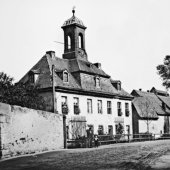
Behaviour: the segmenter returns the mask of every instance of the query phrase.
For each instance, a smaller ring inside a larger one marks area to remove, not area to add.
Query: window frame
[[[87,99],[87,113],[92,114],[93,113],[92,100],[93,99]],[[89,103],[89,101],[90,101],[90,102]]]
[[[129,115],[129,103],[126,102],[125,105],[125,113],[126,117],[129,117],[128,113]]]
[[[98,125],[98,135],[103,135],[104,134],[104,126],[103,125]],[[100,130],[100,127],[101,127],[101,130]],[[101,132],[100,131],[101,131]],[[100,133],[99,133],[100,132]]]
[[[79,115],[80,111],[79,106],[79,98],[77,97],[73,97],[73,102],[74,100],[73,105],[74,113],[75,115]],[[79,113],[77,112],[76,114],[76,108],[77,110],[78,111],[79,111]],[[75,98],[77,101],[75,103]]]
[[[111,101],[107,101],[107,114],[112,114],[112,102]],[[110,103],[110,104],[109,105],[109,103]]]
[[[101,78],[97,76],[95,79],[95,84],[96,88],[100,88],[101,84],[100,79]]]
[[[63,81],[64,83],[68,83],[69,81],[69,75],[67,71],[63,71]],[[64,76],[67,75],[67,77]]]
[[[122,103],[121,102],[117,102],[117,108],[118,116],[122,116],[123,112],[122,114]]]
[[[102,104],[102,100],[97,100],[97,106],[98,114],[102,114],[103,112]]]

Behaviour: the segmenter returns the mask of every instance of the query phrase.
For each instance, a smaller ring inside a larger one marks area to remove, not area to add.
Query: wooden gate
[[[86,117],[84,116],[72,116],[69,120],[68,118],[67,130],[68,138],[72,137],[70,138],[72,139],[80,139],[85,137],[86,135]]]

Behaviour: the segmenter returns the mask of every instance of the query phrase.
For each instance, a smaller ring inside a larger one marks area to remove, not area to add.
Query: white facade
[[[131,101],[127,100],[112,99],[89,96],[73,94],[64,93],[56,92],[57,104],[57,109],[60,115],[61,113],[62,115],[62,109],[61,104],[63,101],[62,97],[67,97],[67,102],[69,110],[69,112],[67,116],[67,119],[72,117],[70,116],[84,116],[86,117],[87,125],[93,125],[94,134],[98,134],[98,130],[99,126],[103,126],[103,130],[104,134],[108,134],[108,126],[112,126],[113,128],[113,134],[116,134],[116,124],[120,122],[124,127],[124,134],[128,134],[127,130],[127,126],[129,126],[130,130],[130,134],[132,134],[132,116]],[[80,111],[79,115],[75,115],[74,112],[74,98],[78,98]],[[91,98],[92,104],[92,113],[88,113],[87,108],[87,100]],[[122,112],[123,112],[122,116],[118,116],[117,102],[121,102],[122,108]],[[129,116],[125,116],[125,103],[128,103],[130,112]],[[98,113],[98,100],[102,100],[102,113]],[[111,114],[107,114],[107,101],[111,101]]]
[[[159,116],[158,120],[154,120],[150,122],[149,127],[149,132],[155,134],[157,136],[161,136],[159,135],[164,133],[164,126],[165,122],[164,118],[165,120],[164,116]],[[142,120],[138,120],[139,122],[139,133],[143,133],[147,132],[147,126],[146,121]]]

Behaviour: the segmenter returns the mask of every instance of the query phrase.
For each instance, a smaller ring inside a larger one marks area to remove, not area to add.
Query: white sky
[[[82,20],[87,27],[86,32],[86,50],[88,54],[88,58],[92,63],[99,62],[102,64],[102,69],[115,80],[121,80],[123,88],[129,93],[134,89],[142,88],[144,91],[149,90],[154,87],[163,91],[162,82],[156,72],[156,65],[163,63],[164,56],[170,54],[170,0],[88,0],[15,0],[0,0],[0,70],[14,77],[16,82],[35,64],[36,64],[45,53],[50,50],[54,50],[57,56],[61,58],[64,51],[64,46],[53,41],[64,42],[63,30],[61,28],[65,20],[72,16],[72,7],[76,6],[75,16]]]

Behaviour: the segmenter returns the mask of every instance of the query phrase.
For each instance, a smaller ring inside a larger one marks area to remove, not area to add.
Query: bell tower
[[[87,62],[87,54],[85,48],[85,29],[88,27],[85,27],[82,21],[76,17],[75,16],[75,12],[74,7],[72,11],[73,15],[71,18],[64,22],[63,26],[61,28],[63,29],[64,33],[64,51],[63,58],[66,59],[72,59],[77,58],[82,60],[86,60]]]

